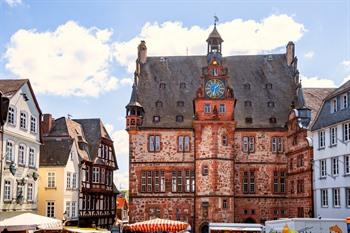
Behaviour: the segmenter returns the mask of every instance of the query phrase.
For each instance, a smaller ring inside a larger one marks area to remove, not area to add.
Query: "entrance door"
[[[203,223],[200,229],[200,232],[203,233],[209,233],[209,228],[208,223]]]

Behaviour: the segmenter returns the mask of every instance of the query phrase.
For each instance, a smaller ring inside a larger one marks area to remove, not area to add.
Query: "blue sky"
[[[206,47],[205,40],[212,27],[214,13],[219,17],[218,29],[224,40],[223,49],[225,55],[245,54],[282,53],[289,40],[295,41],[299,69],[304,86],[335,87],[350,78],[350,1],[297,1],[155,1],[71,0],[39,0],[35,1],[23,0],[0,0],[0,78],[29,78],[34,86],[42,111],[51,113],[57,117],[69,114],[76,118],[100,117],[108,127],[115,141],[120,170],[117,175],[119,187],[127,187],[128,157],[127,135],[124,130],[125,106],[129,100],[137,45],[141,39],[145,39],[148,47],[148,53],[152,55],[179,55],[204,54]]]

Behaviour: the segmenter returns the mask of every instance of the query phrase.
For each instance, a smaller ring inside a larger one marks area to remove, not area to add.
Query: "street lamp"
[[[300,128],[302,128],[306,129],[308,127],[311,120],[311,110],[308,108],[304,106],[295,110],[297,110],[297,121]]]

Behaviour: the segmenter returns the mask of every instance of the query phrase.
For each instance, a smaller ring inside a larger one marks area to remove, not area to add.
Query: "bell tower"
[[[127,106],[126,107],[126,129],[130,131],[131,130],[137,130],[139,126],[141,126],[143,122],[144,109],[138,100],[137,89],[137,78],[135,75],[135,80],[132,88],[132,92],[130,100]]]
[[[197,91],[194,103],[195,118],[193,124],[195,139],[195,168],[196,174],[195,209],[196,213],[195,226],[195,232],[206,233],[208,229],[208,222],[234,222],[234,158],[233,146],[235,126],[234,114],[235,100],[233,90],[229,83],[228,69],[224,65],[221,53],[223,40],[217,30],[215,21],[214,28],[207,40],[207,66],[202,68],[201,85]]]

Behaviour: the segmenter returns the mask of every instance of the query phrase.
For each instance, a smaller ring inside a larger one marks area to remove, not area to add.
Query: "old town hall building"
[[[312,94],[316,90],[301,90],[293,42],[289,42],[285,54],[234,56],[222,57],[222,39],[215,26],[207,40],[207,56],[187,56],[147,57],[147,49],[145,41],[141,41],[138,50],[134,83],[130,101],[127,106],[126,127],[129,134],[130,160],[130,201],[129,206],[130,222],[141,221],[157,217],[190,222],[195,232],[207,232],[209,222],[261,222],[282,217],[308,217],[313,215],[312,202],[312,174],[311,167],[312,151],[310,143],[307,139],[309,110],[305,107],[309,104],[317,108],[317,101],[323,100]]]

